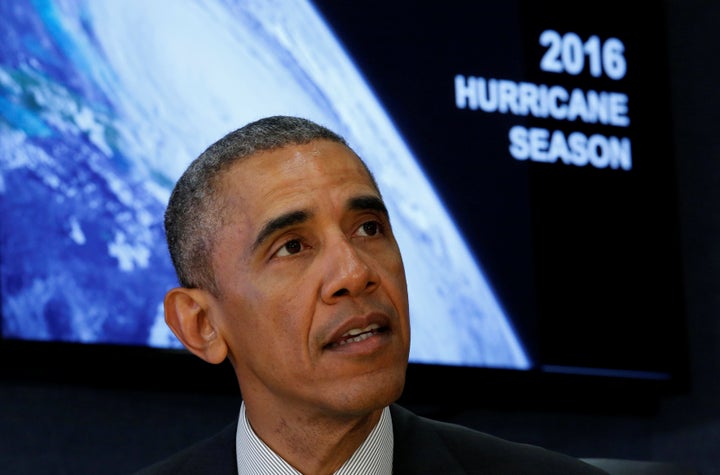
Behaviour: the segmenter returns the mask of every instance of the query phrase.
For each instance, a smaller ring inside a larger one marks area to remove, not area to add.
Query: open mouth
[[[387,328],[374,323],[364,328],[354,328],[344,333],[339,340],[328,345],[327,348],[335,348],[349,344],[363,341],[371,337],[371,336],[385,332]]]

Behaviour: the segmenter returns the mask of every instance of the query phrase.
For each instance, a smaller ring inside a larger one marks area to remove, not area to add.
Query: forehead
[[[318,140],[305,144],[294,144],[271,150],[257,153],[242,159],[233,164],[221,179],[222,187],[226,192],[230,188],[235,188],[235,184],[251,185],[262,182],[265,187],[288,182],[307,180],[332,183],[333,178],[341,177],[365,182],[375,188],[373,181],[369,173],[357,155],[350,149],[343,144],[325,140]]]
[[[285,212],[290,208],[310,207],[328,201],[336,202],[356,194],[381,195],[371,176],[357,155],[345,145],[327,140],[317,140],[307,144],[293,145],[258,153],[240,160],[231,166],[221,178],[219,189],[224,210],[229,211],[235,216],[241,215],[248,219],[264,219],[268,215]]]

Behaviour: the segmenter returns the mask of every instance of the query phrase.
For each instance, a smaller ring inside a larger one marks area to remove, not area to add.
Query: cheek
[[[294,317],[289,314],[291,304],[282,299],[274,299],[265,294],[248,293],[242,302],[236,301],[226,307],[225,318],[225,335],[231,349],[231,353],[236,364],[242,370],[257,374],[269,374],[277,372],[283,373],[282,367],[290,360],[297,361],[297,355],[288,358],[289,353],[297,348],[298,329],[293,328]]]
[[[241,310],[233,318],[239,320],[232,323],[236,332],[243,334],[243,339],[247,345],[256,347],[261,346],[279,346],[288,347],[289,340],[303,336],[304,323],[302,317],[307,308],[308,303],[298,297],[302,294],[300,289],[287,289],[277,278],[269,282],[255,280],[252,284],[236,288],[236,308]]]
[[[400,291],[405,291],[406,287],[406,278],[404,266],[400,253],[396,253],[383,261],[385,266],[386,274],[386,278],[390,280],[393,284],[393,287]]]
[[[396,307],[403,317],[409,319],[409,308],[407,284],[404,267],[402,260],[399,256],[397,259],[392,260],[386,268],[386,274],[384,280],[386,284],[387,291],[390,295]]]

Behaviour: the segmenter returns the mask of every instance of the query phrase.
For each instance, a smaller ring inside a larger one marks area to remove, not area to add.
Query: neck
[[[290,414],[286,411],[282,414],[264,411],[254,412],[246,403],[246,416],[253,430],[259,438],[275,452],[303,474],[331,475],[347,461],[364,441],[379,421],[383,408],[364,414],[355,416],[324,414],[309,416],[305,413]]]

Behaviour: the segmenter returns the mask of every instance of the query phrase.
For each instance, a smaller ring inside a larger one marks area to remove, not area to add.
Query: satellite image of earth
[[[301,115],[321,123],[342,134],[373,170],[387,203],[406,266],[411,304],[412,333],[411,362],[519,368],[530,366],[522,344],[475,258],[388,113],[316,9],[308,1],[203,1],[184,0],[60,1],[0,1],[0,206],[2,329],[4,338],[141,345],[164,348],[181,347],[163,321],[162,296],[177,283],[164,240],[161,218],[172,186],[189,162],[220,136],[254,119],[273,114]]]

